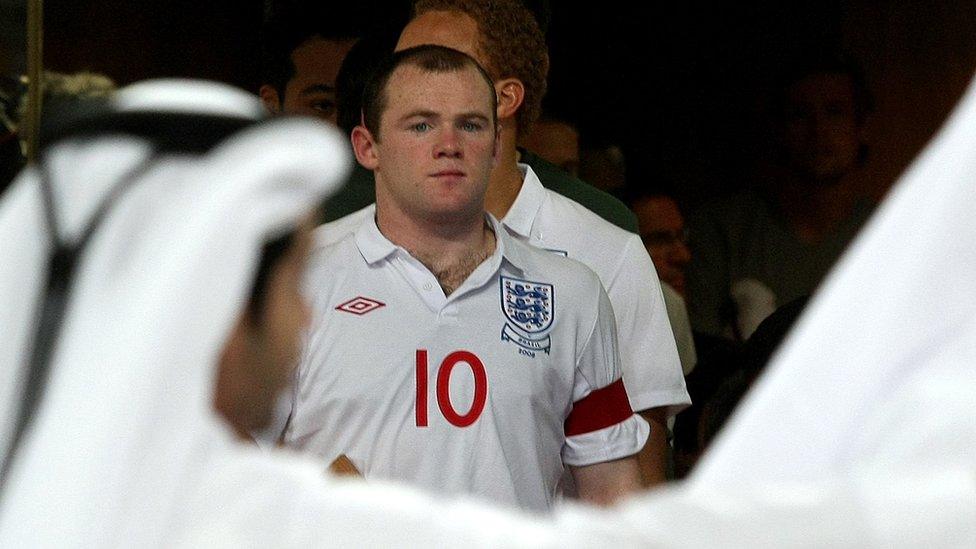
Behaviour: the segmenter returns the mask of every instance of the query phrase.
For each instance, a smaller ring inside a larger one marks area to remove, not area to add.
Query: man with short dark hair
[[[325,9],[302,11],[289,6],[273,13],[263,28],[262,83],[258,93],[269,112],[276,113],[308,115],[336,123],[336,79],[343,59],[364,32],[349,18],[327,13]]]
[[[546,86],[545,81],[549,65],[544,35],[549,19],[548,2],[505,0],[504,2],[481,6],[476,2],[458,3],[459,8],[476,10],[491,49],[475,52],[475,48],[452,46],[469,54],[477,53],[474,57],[493,74],[486,55],[492,55],[513,56],[512,61],[504,66],[504,72],[515,75],[526,97],[517,110],[525,114],[508,113],[519,118],[523,127],[519,134],[525,134],[530,126],[526,123],[538,116]],[[508,157],[519,155],[518,161],[531,167],[544,187],[571,199],[610,223],[630,232],[638,231],[635,217],[620,200],[578,179],[529,150],[516,149],[514,137],[502,143]],[[373,202],[373,176],[364,170],[356,169],[343,189],[331,201],[325,215],[326,221],[333,221],[355,212]],[[359,105],[348,102],[343,108],[349,111],[344,117],[350,120],[359,118]],[[351,90],[347,97],[358,98],[362,91]],[[500,219],[505,212],[491,207],[491,211]],[[509,133],[513,128],[503,129],[503,133]]]
[[[509,235],[485,210],[485,196],[499,147],[497,101],[491,78],[466,54],[439,46],[421,46],[400,51],[378,69],[363,95],[363,124],[352,131],[352,146],[360,163],[376,174],[376,208],[330,242],[320,240],[308,277],[315,318],[297,380],[293,410],[284,437],[285,444],[315,454],[329,463],[344,454],[366,478],[404,480],[442,494],[471,494],[532,510],[547,510],[554,504],[565,465],[572,473],[582,498],[593,503],[608,504],[640,486],[636,455],[647,438],[647,424],[632,412],[620,375],[611,305],[596,275],[580,263],[525,244]]]
[[[633,214],[614,198],[566,174],[561,169],[515,147],[517,140],[540,110],[548,62],[544,38],[531,12],[518,0],[436,0],[416,3],[415,16],[401,33],[398,49],[423,44],[436,44],[460,50],[477,59],[493,79],[499,106],[500,136],[499,158],[487,190],[487,208],[513,236],[534,246],[578,260],[594,270],[600,278],[613,304],[621,347],[621,368],[631,394],[632,406],[654,425],[650,441],[641,454],[642,477],[648,485],[663,481],[666,473],[666,420],[689,403],[675,344],[655,270],[638,236]],[[367,206],[327,225],[319,233],[320,239],[333,241],[373,214],[373,206]],[[362,199],[370,185],[354,176],[341,195],[342,203],[330,202],[331,211],[348,211],[349,200]],[[627,215],[616,216],[617,204]]]

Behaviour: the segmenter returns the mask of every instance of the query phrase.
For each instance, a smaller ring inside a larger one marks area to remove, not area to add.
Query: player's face
[[[266,284],[264,305],[260,318],[254,318],[249,313],[242,316],[222,356],[215,395],[215,406],[238,432],[244,433],[265,427],[271,419],[277,396],[286,385],[300,357],[302,336],[310,321],[310,313],[301,291],[302,276],[311,241],[312,222],[307,222],[296,234],[294,243],[272,267]]]
[[[418,16],[408,23],[401,33],[396,49],[398,51],[420,45],[438,45],[454,49],[465,53],[476,60],[479,64],[487,70],[489,65],[485,56],[481,54],[479,44],[480,35],[476,21],[466,14],[452,11],[431,11]]]
[[[282,112],[288,114],[313,116],[334,123],[337,117],[336,104],[336,80],[342,62],[354,43],[354,40],[338,41],[329,41],[319,38],[312,38],[294,50],[291,56],[295,71],[293,78],[287,82],[281,107]]]
[[[377,203],[381,215],[392,209],[414,220],[438,222],[462,222],[483,216],[485,193],[496,156],[497,136],[491,110],[493,90],[474,67],[467,67],[455,72],[432,73],[413,66],[402,66],[392,74],[386,88],[386,110],[381,114],[379,136],[373,142],[375,165],[377,185]]]
[[[847,74],[814,74],[806,77],[794,84],[789,91],[789,109],[787,113],[787,132],[786,139],[792,166],[815,180],[827,182],[837,180],[856,166],[861,142],[861,131],[856,115],[853,83]]]
[[[683,218],[676,204],[672,199],[663,196],[650,198],[637,202],[634,206],[634,211],[638,218],[641,236],[657,271],[660,280],[670,285],[683,296],[686,288],[685,271],[691,259],[691,253],[685,242],[685,230]]]

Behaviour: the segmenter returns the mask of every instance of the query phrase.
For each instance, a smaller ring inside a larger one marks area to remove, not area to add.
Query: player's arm
[[[644,447],[636,456],[639,469],[639,475],[642,486],[649,487],[664,483],[666,479],[667,461],[669,455],[667,441],[666,408],[661,407],[642,411],[638,414],[647,421],[650,426],[650,434]]]
[[[622,498],[639,490],[641,486],[637,455],[619,459],[582,466],[569,468],[575,481],[580,499],[589,503],[602,506],[611,505]]]
[[[625,385],[620,375],[615,324],[610,300],[596,278],[593,294],[596,299],[596,316],[591,332],[578,358],[573,407],[564,424],[566,443],[563,452],[563,461],[569,467],[577,486],[579,497],[584,501],[600,505],[608,505],[641,488],[637,455],[648,439],[648,424],[632,410]]]
[[[679,355],[661,286],[650,258],[637,237],[633,237],[628,242],[608,293],[617,322],[622,375],[627,387],[632,406],[651,426],[650,437],[638,456],[642,482],[646,488],[665,482],[670,453],[667,443],[667,419],[690,402],[685,386]]]
[[[363,478],[362,474],[349,458],[344,454],[342,454],[331,463],[329,467],[330,473],[337,476],[359,478]]]

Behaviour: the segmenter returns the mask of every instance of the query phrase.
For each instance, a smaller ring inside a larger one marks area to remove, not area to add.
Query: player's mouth
[[[434,179],[451,181],[456,180],[460,180],[466,177],[466,173],[460,170],[455,170],[441,170],[430,174],[430,177],[434,178]]]

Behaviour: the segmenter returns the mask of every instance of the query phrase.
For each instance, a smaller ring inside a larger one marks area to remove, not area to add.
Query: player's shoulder
[[[355,233],[364,222],[375,214],[375,204],[371,204],[367,206],[347,215],[319,226],[313,232],[313,245],[316,249],[321,248],[327,248]]]
[[[323,270],[330,271],[329,276],[335,278],[338,273],[352,269],[359,263],[355,260],[359,255],[356,237],[359,228],[370,219],[373,213],[372,205],[339,219],[317,227],[313,232],[313,241],[307,262],[307,270],[314,275]]]
[[[646,252],[638,235],[624,230],[598,216],[574,200],[547,190],[549,196],[545,207],[540,210],[540,223],[544,227],[543,246],[564,251],[574,258],[593,268],[609,282],[622,265],[634,264],[643,265]]]
[[[546,221],[556,226],[564,226],[567,230],[574,228],[578,231],[607,242],[624,243],[637,234],[625,230],[601,217],[582,204],[572,199],[550,189],[545,189],[549,200],[548,211],[544,208],[541,214],[553,217]]]
[[[511,255],[516,258],[519,267],[526,278],[560,285],[568,289],[573,289],[583,293],[595,291],[602,286],[598,275],[587,265],[575,259],[568,257],[558,250],[546,250],[523,242],[513,237],[508,237],[505,243]]]

